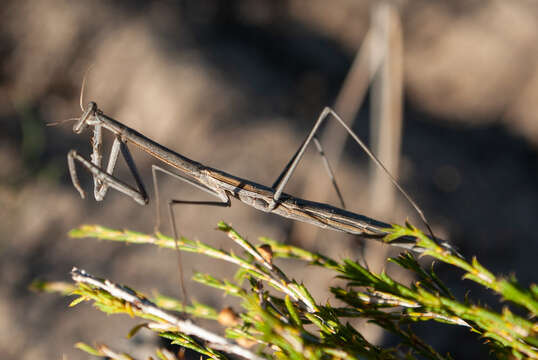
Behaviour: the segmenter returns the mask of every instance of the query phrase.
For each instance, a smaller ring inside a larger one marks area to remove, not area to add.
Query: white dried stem
[[[116,360],[136,360],[130,356],[126,354],[121,354],[116,352],[111,349],[106,345],[100,343],[97,347],[100,352],[105,356],[111,359]]]
[[[74,267],[71,272],[72,279],[77,282],[85,283],[106,291],[115,297],[127,302],[142,312],[157,317],[170,324],[177,326],[182,333],[195,336],[208,342],[210,347],[215,344],[223,351],[248,359],[262,360],[263,358],[219,335],[213,333],[205,329],[198,326],[189,320],[184,320],[159,308],[149,300],[140,297],[131,290],[107,280],[103,280],[95,277],[88,273],[84,270]]]

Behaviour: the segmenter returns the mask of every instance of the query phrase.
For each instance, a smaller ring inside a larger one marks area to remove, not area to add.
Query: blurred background
[[[81,199],[68,178],[66,156],[70,148],[89,156],[91,134],[73,135],[71,123],[46,128],[45,123],[80,116],[79,98],[83,75],[90,66],[85,93],[85,102],[92,100],[107,114],[172,149],[201,163],[270,186],[311,128],[324,106],[333,104],[364,140],[379,149],[387,149],[385,160],[407,190],[422,207],[438,235],[453,242],[467,258],[476,255],[485,266],[500,274],[515,274],[524,286],[536,280],[537,234],[532,230],[538,214],[538,4],[531,0],[503,1],[461,0],[441,1],[411,0],[390,3],[388,10],[373,1],[274,0],[196,1],[76,1],[4,0],[0,5],[0,278],[0,355],[1,359],[86,358],[72,346],[76,341],[102,342],[132,354],[148,354],[158,341],[146,331],[129,340],[122,337],[135,324],[132,319],[105,316],[86,305],[65,309],[70,299],[32,293],[27,288],[33,279],[68,280],[72,265],[150,293],[154,289],[179,297],[177,266],[175,253],[147,247],[68,239],[67,232],[85,222],[152,233],[154,222],[153,202],[145,208],[111,190],[103,203]],[[383,269],[389,249],[356,238],[304,227],[234,202],[229,209],[186,206],[177,210],[181,233],[227,249],[232,246],[222,233],[214,231],[217,220],[225,220],[250,239],[267,236],[322,252],[339,259],[364,256],[373,269]],[[322,137],[329,159],[338,164],[336,175],[349,209],[385,221],[403,223],[406,218],[422,227],[410,206],[379,179],[366,156],[345,137],[344,130],[329,128]],[[488,349],[475,334],[453,326],[424,323],[414,326],[436,350],[460,358],[488,358]],[[285,191],[296,196],[339,205],[316,152],[311,149]],[[300,263],[279,262],[294,278],[304,280],[320,303],[332,298],[324,289],[338,280]],[[497,299],[440,265],[437,272],[462,299],[468,288],[472,299],[497,304]],[[182,256],[187,275],[194,270],[233,276],[233,268],[194,255]],[[185,184],[162,178],[163,198],[206,199]],[[194,299],[219,307],[234,301],[188,281],[187,288]],[[151,158],[133,148],[135,160],[152,197]],[[362,323],[356,324],[369,340],[378,344],[395,344],[395,340]],[[91,195],[91,179],[81,171],[83,186]],[[132,181],[123,163],[116,172],[121,178]],[[395,272],[395,276],[407,282],[406,275]],[[340,143],[346,145],[338,157]]]

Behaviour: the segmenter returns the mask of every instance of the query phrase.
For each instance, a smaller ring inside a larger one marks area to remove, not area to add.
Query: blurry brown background
[[[157,342],[151,334],[143,332],[132,341],[121,338],[134,323],[128,319],[107,317],[85,305],[66,310],[69,300],[52,295],[36,295],[26,288],[33,279],[66,280],[73,265],[151,293],[154,288],[172,295],[178,294],[175,254],[153,248],[68,239],[66,232],[84,222],[152,232],[154,211],[112,191],[103,203],[80,199],[67,177],[66,154],[71,147],[89,155],[89,135],[74,136],[70,124],[49,128],[43,124],[80,115],[78,100],[83,74],[92,63],[84,101],[95,100],[106,113],[171,148],[198,161],[248,179],[270,185],[304,137],[322,108],[333,103],[369,25],[371,2],[342,0],[218,1],[5,1],[1,1],[0,50],[0,359],[87,358],[71,346],[77,341],[100,341],[132,354],[147,354]],[[536,280],[537,237],[534,227],[538,212],[538,5],[533,1],[409,1],[399,2],[404,40],[404,82],[405,104],[400,172],[401,182],[423,208],[438,233],[455,243],[466,256],[477,255],[483,264],[501,274],[515,273],[524,285]],[[223,247],[231,247],[225,236],[212,230],[219,219],[230,222],[251,240],[262,234],[327,253],[336,258],[358,257],[359,240],[325,231],[311,237],[291,235],[294,224],[234,202],[231,209],[186,207],[178,211],[183,234]],[[446,325],[420,324],[415,327],[439,352],[450,352],[457,358],[488,358],[488,350],[473,333]],[[349,146],[336,173],[351,210],[368,215],[367,158],[354,147]],[[330,298],[323,290],[335,279],[301,264],[282,262],[282,266],[313,289],[318,302]],[[308,175],[319,171],[320,186],[328,186],[320,161],[312,150],[285,192],[300,195]],[[495,298],[439,265],[439,274],[461,297],[470,286],[470,298],[496,303]],[[185,268],[231,276],[233,269],[198,256],[184,256]],[[194,298],[216,306],[233,301],[189,282],[188,288]],[[420,224],[400,197],[395,210],[377,217],[402,224],[407,216]],[[186,185],[164,180],[164,193],[179,198],[201,198]],[[152,160],[133,149],[148,190],[152,194],[150,171]],[[368,139],[368,100],[355,120],[354,128],[363,138]],[[368,338],[382,345],[395,341],[359,323]],[[91,186],[88,176],[82,176],[86,190]],[[117,173],[128,179],[124,167]]]

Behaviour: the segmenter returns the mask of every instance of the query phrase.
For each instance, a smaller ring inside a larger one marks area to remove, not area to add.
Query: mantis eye
[[[79,120],[73,127],[73,132],[77,134],[79,134],[88,126],[87,121],[87,120],[90,116],[94,114],[97,109],[97,104],[93,101],[88,104],[88,105],[86,109],[83,113]]]

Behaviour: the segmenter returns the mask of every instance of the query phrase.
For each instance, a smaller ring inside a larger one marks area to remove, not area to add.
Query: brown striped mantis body
[[[84,199],[85,193],[79,183],[75,163],[78,162],[93,175],[94,183],[94,196],[97,201],[103,200],[109,187],[124,193],[143,206],[150,201],[127,145],[132,144],[176,170],[172,172],[157,165],[152,165],[153,180],[155,185],[156,217],[156,230],[160,225],[159,198],[156,173],[161,172],[188,183],[197,188],[216,197],[219,201],[199,201],[169,200],[169,211],[175,239],[178,235],[174,219],[173,206],[180,204],[197,204],[230,207],[232,197],[261,211],[308,223],[323,228],[342,232],[367,238],[380,239],[388,233],[389,224],[327,204],[297,198],[283,192],[284,188],[297,166],[310,142],[314,142],[324,160],[325,164],[342,204],[343,201],[321,146],[315,136],[322,122],[331,117],[337,120],[349,134],[377,164],[385,170],[395,185],[413,205],[429,229],[429,225],[421,210],[359,138],[331,108],[325,108],[318,118],[313,128],[273,185],[268,187],[201,164],[165,147],[103,113],[94,102],[90,102],[73,127],[73,131],[79,135],[86,127],[93,127],[92,153],[90,162],[72,149],[68,154],[68,165],[73,184]],[[120,151],[135,179],[136,187],[127,184],[112,174]],[[106,170],[101,167],[102,159],[101,148],[102,128],[109,131],[115,136]],[[402,247],[420,253],[422,248],[416,246],[416,239],[405,237],[391,241],[390,245]],[[451,249],[449,244],[443,243],[444,248]]]

